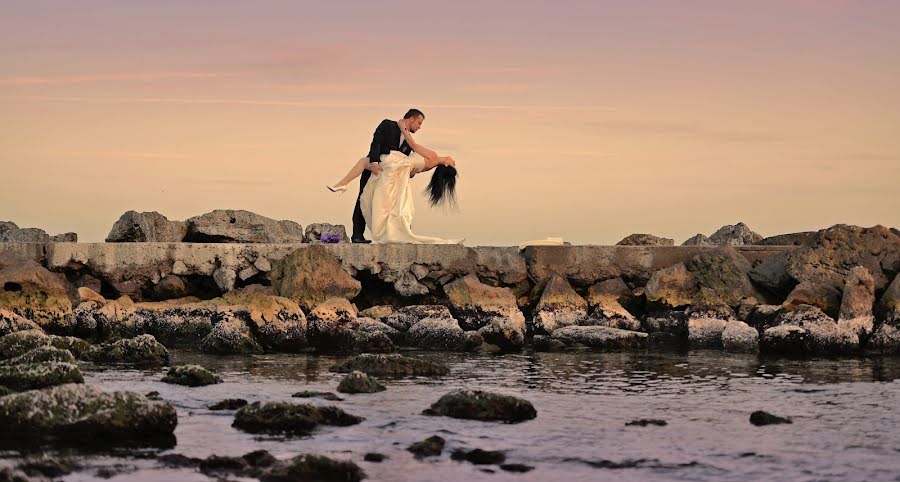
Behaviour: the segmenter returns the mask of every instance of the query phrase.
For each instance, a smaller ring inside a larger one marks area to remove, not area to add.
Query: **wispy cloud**
[[[704,137],[715,138],[723,141],[768,143],[785,141],[784,137],[760,131],[718,128],[690,122],[675,122],[663,120],[644,120],[611,119],[607,120],[598,120],[586,122],[582,125],[595,133],[598,129],[630,131],[645,134],[653,134],[695,137]]]
[[[62,85],[94,82],[117,81],[141,81],[164,80],[200,79],[238,77],[243,74],[232,72],[185,72],[174,71],[170,72],[127,72],[77,75],[43,76],[17,76],[0,78],[0,85],[21,86]]]
[[[88,97],[66,96],[3,96],[0,100],[11,101],[70,102],[95,103],[127,103],[148,104],[243,105],[291,107],[300,108],[394,108],[407,105],[407,103],[376,103],[354,102],[343,103],[275,100],[223,98],[180,98],[158,97]],[[514,111],[610,111],[615,109],[607,106],[587,105],[516,104],[461,104],[427,104],[429,109],[493,110]]]
[[[157,152],[138,151],[92,150],[68,150],[64,151],[52,151],[47,154],[54,157],[77,158],[83,158],[87,157],[92,158],[115,159],[150,160],[189,160],[194,159],[194,156],[188,154]]]

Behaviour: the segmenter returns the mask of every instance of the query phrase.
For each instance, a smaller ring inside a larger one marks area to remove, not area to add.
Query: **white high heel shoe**
[[[332,192],[339,192],[343,193],[344,192],[348,189],[347,185],[340,186],[336,186],[326,185],[327,188]]]

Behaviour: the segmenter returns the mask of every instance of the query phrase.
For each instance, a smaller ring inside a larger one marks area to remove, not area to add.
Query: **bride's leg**
[[[363,157],[357,162],[344,178],[339,181],[335,186],[337,187],[346,185],[355,178],[359,177],[368,166],[369,165],[369,161],[368,157]]]

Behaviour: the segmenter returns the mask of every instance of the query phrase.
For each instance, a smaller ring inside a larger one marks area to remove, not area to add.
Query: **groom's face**
[[[420,129],[425,117],[419,116],[408,120],[409,122],[408,127],[410,132],[415,133]]]

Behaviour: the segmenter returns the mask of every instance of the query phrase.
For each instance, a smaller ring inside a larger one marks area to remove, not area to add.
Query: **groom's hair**
[[[403,119],[407,119],[420,117],[424,118],[425,116],[423,112],[417,109],[413,108],[408,111],[403,118]]]

